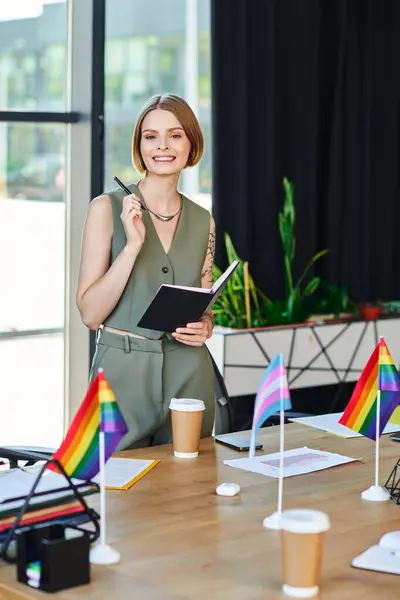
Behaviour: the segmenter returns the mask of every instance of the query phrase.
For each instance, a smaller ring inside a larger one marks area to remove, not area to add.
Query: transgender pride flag
[[[283,418],[283,411],[291,408],[290,394],[287,381],[286,371],[283,359],[283,353],[279,353],[271,362],[267,368],[258,389],[255,401],[249,456],[253,458],[255,451],[255,441],[257,433],[260,428],[269,417],[277,411],[281,411],[281,418]]]

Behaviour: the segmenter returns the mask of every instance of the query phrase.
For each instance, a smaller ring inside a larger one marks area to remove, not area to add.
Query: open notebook
[[[188,287],[166,284],[161,285],[149,306],[137,325],[142,328],[172,333],[179,327],[184,327],[191,322],[198,322],[202,317],[212,306],[224,288],[229,279],[239,264],[239,261],[234,261],[214,284],[211,289],[204,288]]]
[[[369,548],[363,553],[355,558],[352,563],[353,567],[369,570],[395,574],[400,574],[400,531],[393,531],[383,535],[378,544]]]
[[[127,490],[138,481],[159,463],[159,460],[147,459],[134,459],[117,457],[113,457],[108,460],[105,466],[105,488],[111,490]],[[99,475],[94,478],[95,482],[99,483]]]

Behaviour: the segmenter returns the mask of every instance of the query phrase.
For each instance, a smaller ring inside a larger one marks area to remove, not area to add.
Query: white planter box
[[[207,344],[224,379],[230,397],[256,393],[260,379],[265,368],[276,354],[283,352],[288,375],[289,386],[294,389],[356,381],[378,341],[380,336],[384,337],[396,365],[400,362],[400,316],[372,321],[348,321],[275,327],[249,330],[234,330],[216,327],[213,335]]]

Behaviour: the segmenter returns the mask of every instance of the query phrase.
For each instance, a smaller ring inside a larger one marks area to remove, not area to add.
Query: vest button
[[[166,272],[167,274],[169,270],[168,267],[163,267],[162,270],[162,272],[166,274]]]

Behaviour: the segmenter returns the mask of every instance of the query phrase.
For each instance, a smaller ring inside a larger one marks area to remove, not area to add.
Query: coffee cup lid
[[[181,411],[192,412],[203,410],[205,410],[205,405],[203,401],[198,399],[183,398],[177,399],[179,398],[172,398],[170,402],[169,408],[173,410]]]
[[[330,529],[330,521],[328,515],[325,513],[320,511],[308,509],[290,509],[282,512],[280,522],[282,530],[293,533],[317,533],[326,531]]]

